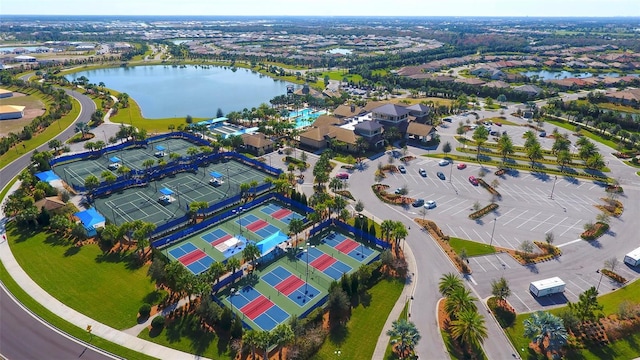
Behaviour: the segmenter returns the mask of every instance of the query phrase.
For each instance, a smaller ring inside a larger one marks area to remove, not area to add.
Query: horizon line
[[[604,16],[592,15],[503,15],[496,16],[492,15],[316,15],[308,14],[282,15],[273,14],[267,15],[243,14],[245,15],[233,14],[200,15],[194,14],[96,14],[16,14],[5,14],[2,16],[38,16],[45,17],[68,16],[94,16],[99,17],[112,16],[135,17],[152,17],[156,16],[175,17],[246,17],[259,18],[282,17],[306,17],[329,18],[423,18],[640,18],[640,15],[608,15]]]

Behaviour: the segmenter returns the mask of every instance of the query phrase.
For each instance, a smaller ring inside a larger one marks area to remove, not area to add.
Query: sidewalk
[[[415,259],[409,245],[405,239],[404,247],[405,255],[408,266],[408,274],[404,288],[392,310],[389,314],[382,331],[380,333],[372,359],[383,359],[388,344],[391,338],[387,335],[387,331],[392,329],[392,322],[398,320],[404,308],[406,302],[409,301],[408,313],[411,314],[412,304],[412,299],[417,281],[417,269]]]
[[[4,240],[5,231],[4,227],[0,225],[0,260],[6,268],[8,273],[24,291],[36,301],[61,318],[85,330],[88,324],[92,326],[92,334],[133,350],[159,359],[183,359],[187,360],[196,359],[206,360],[206,358],[169,348],[144,340],[140,339],[135,336],[151,321],[152,317],[146,322],[128,329],[129,333],[115,329],[100,323],[78,312],[62,303],[46,292],[27,275],[17,262],[11,251],[8,242]],[[18,180],[11,188],[10,193],[19,187],[20,183]],[[0,209],[0,216],[3,225],[6,220]],[[183,298],[175,307],[181,306],[186,302]]]

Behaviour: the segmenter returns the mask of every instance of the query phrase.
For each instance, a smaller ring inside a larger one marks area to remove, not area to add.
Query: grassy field
[[[204,333],[200,331],[199,320],[200,319],[191,314],[183,317],[169,324],[158,334],[150,334],[150,329],[145,329],[140,333],[138,337],[167,347],[186,352],[213,359],[231,359],[231,355],[228,351],[228,340],[219,337],[212,333]]]
[[[134,351],[125,347],[118,345],[96,336],[90,336],[85,329],[76,326],[55,315],[28,295],[9,275],[3,264],[0,262],[0,280],[10,293],[19,300],[20,303],[35,313],[42,319],[51,325],[72,336],[78,339],[89,342],[95,346],[119,356],[128,359],[150,360],[154,358]]]
[[[570,359],[587,359],[591,360],[606,359],[630,359],[640,356],[640,349],[638,345],[640,342],[640,333],[634,333],[605,347],[596,346],[580,350],[570,354]],[[627,286],[611,293],[598,298],[600,304],[603,305],[603,314],[609,314],[617,313],[619,305],[625,300],[638,301],[640,298],[640,281],[635,281]],[[531,314],[519,314],[516,318],[514,325],[504,330],[514,346],[519,352],[522,359],[536,359],[535,354],[528,350],[529,339],[523,336],[524,330],[523,321],[528,318]],[[550,312],[556,315],[567,307],[551,309]]]
[[[80,104],[74,99],[72,99],[72,109],[68,114],[49,126],[42,132],[38,134],[29,140],[21,142],[18,146],[11,149],[0,157],[0,168],[5,166],[19,157],[45,143],[46,143],[75,121],[80,112]]]
[[[118,254],[104,255],[96,245],[89,245],[78,247],[65,243],[56,236],[42,232],[34,233],[17,229],[14,223],[7,225],[7,233],[14,256],[20,265],[35,282],[51,295],[72,308],[98,321],[118,329],[124,329],[135,325],[138,309],[144,302],[157,303],[161,295],[155,291],[154,285],[146,275],[147,266],[137,267],[130,262],[128,256]]]
[[[369,290],[371,301],[365,304],[361,304],[352,310],[352,314],[344,333],[336,336],[329,336],[313,359],[317,360],[334,359],[335,357],[334,350],[341,349],[341,357],[345,359],[356,360],[358,359],[367,360],[371,359],[376,346],[377,340],[384,326],[388,315],[398,299],[404,286],[404,283],[396,280],[382,280]]]
[[[606,139],[595,133],[585,129],[581,129],[580,132],[583,135],[594,141],[601,143],[614,149],[617,147],[617,143],[613,141]],[[545,123],[547,123],[569,130],[573,132],[575,129],[575,125],[562,121],[549,119],[545,119]]]
[[[469,256],[478,256],[483,255],[492,254],[496,252],[495,248],[486,244],[454,237],[450,237],[449,244],[459,255],[464,248]]]

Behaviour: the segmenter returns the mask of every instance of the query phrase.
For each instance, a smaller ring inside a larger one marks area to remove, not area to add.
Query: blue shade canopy
[[[288,236],[280,231],[279,231],[257,243],[257,246],[263,256],[268,253],[272,250],[279,244],[283,242],[288,240]]]
[[[156,148],[156,150],[160,151],[164,151],[165,149],[165,147],[161,145],[158,145],[154,148]]]
[[[122,160],[115,156],[111,157],[108,159],[113,163],[117,163],[121,161]]]
[[[175,193],[171,190],[165,187],[165,188],[160,189],[159,192],[163,194],[164,195],[171,195]]]
[[[80,212],[75,213],[74,215],[79,218],[85,228],[93,228],[94,226],[105,222],[105,218],[96,211],[95,208],[90,208],[90,209]]]
[[[223,175],[215,171],[211,171],[213,172],[210,172],[210,175],[215,178],[222,178],[223,176]]]
[[[44,172],[43,172],[36,174],[36,177],[40,180],[44,182],[49,182],[57,180],[61,180],[60,179],[53,171],[46,171]]]

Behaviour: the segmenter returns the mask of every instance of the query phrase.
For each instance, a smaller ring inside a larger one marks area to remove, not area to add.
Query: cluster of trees
[[[588,102],[580,101],[573,101],[565,102],[561,99],[554,99],[548,103],[549,113],[559,116],[563,114],[569,119],[594,127],[601,131],[607,131],[615,135],[627,135],[624,137],[629,138],[632,132],[636,132],[640,131],[640,121],[633,117],[632,113],[621,113],[617,111],[601,109],[597,105],[608,101],[603,92],[590,92],[587,97]],[[621,131],[626,131],[627,133],[620,134]],[[638,142],[637,136],[635,142]]]
[[[6,86],[14,86],[18,88],[15,91],[23,93],[32,93],[37,92],[41,94],[45,101],[48,101],[50,104],[45,114],[36,117],[17,134],[12,132],[4,136],[0,140],[0,155],[4,154],[13,146],[15,146],[22,141],[31,139],[33,135],[40,131],[45,129],[55,121],[60,119],[67,114],[72,108],[72,100],[62,89],[54,88],[51,84],[35,82],[25,82],[19,79],[15,79],[13,73],[7,70],[0,70],[0,82]]]
[[[448,273],[441,277],[439,283],[439,292],[445,299],[445,310],[450,320],[447,330],[466,355],[472,355],[481,345],[487,337],[487,331],[484,318],[479,312],[475,303],[477,300],[465,286],[462,281],[456,274]]]

